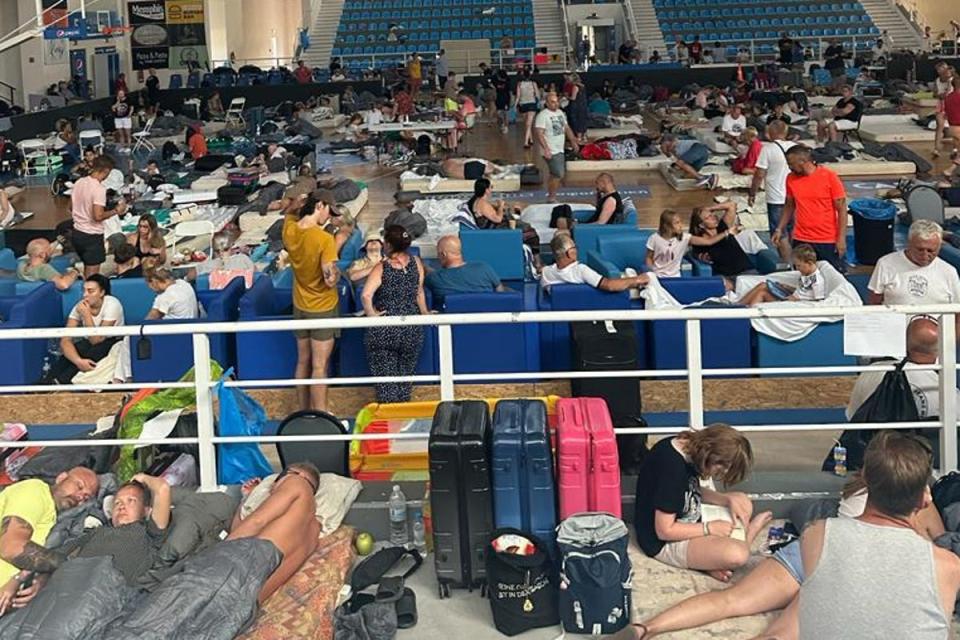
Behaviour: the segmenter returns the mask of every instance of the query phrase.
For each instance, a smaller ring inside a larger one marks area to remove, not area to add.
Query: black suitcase
[[[221,206],[241,205],[247,203],[247,191],[245,187],[232,185],[225,185],[217,189],[217,201]]]
[[[493,529],[492,504],[488,456],[490,418],[487,404],[481,401],[440,402],[434,415],[429,442],[430,490],[435,560],[440,598],[449,597],[450,587],[467,588],[482,587],[486,576],[485,553]]]
[[[597,321],[571,323],[571,332],[573,353],[572,360],[574,369],[578,371],[633,370],[637,369],[637,338],[634,324],[630,322],[614,322]],[[641,400],[638,378],[578,378],[571,381],[573,397],[598,397],[606,400],[614,427],[630,427],[647,426],[642,417]],[[633,476],[646,453],[647,436],[633,434],[617,436],[620,465],[623,474]]]

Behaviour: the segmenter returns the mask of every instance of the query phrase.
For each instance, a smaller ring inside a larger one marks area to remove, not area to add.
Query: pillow
[[[315,495],[316,511],[316,516],[321,525],[322,535],[328,535],[334,532],[340,525],[362,488],[362,484],[356,480],[329,473],[321,473],[318,489]],[[246,518],[266,500],[276,479],[279,474],[273,474],[262,480],[243,501],[240,514],[240,518]]]

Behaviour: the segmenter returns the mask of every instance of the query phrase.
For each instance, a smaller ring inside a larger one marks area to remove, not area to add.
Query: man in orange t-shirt
[[[786,181],[786,202],[777,228],[771,239],[775,247],[778,244],[785,228],[795,219],[792,243],[797,244],[802,243],[811,245],[816,251],[818,260],[825,260],[841,272],[845,270],[843,258],[846,248],[847,207],[844,187],[840,179],[833,171],[818,165],[812,160],[810,148],[803,145],[797,145],[785,152],[790,172]]]

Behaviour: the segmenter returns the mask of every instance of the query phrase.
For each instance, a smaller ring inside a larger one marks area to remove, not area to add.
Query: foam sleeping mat
[[[914,115],[880,115],[878,116],[865,116],[861,122],[860,135],[862,139],[881,143],[894,142],[932,142],[935,138],[935,131],[915,125]]]
[[[415,191],[421,193],[472,193],[475,181],[458,179],[442,178],[438,181],[435,187],[431,188],[433,177],[419,177],[415,179],[400,179],[400,187],[402,191]],[[506,176],[492,179],[491,185],[494,192],[502,192],[519,191],[521,187],[519,174],[511,174]]]
[[[591,172],[637,170],[655,170],[659,167],[671,164],[670,159],[663,155],[621,160],[581,160],[567,161],[566,166],[567,172]]]

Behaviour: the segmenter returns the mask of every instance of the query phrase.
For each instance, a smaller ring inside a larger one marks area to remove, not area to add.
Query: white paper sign
[[[851,356],[903,358],[906,354],[905,334],[907,325],[907,316],[899,313],[846,314],[844,321],[844,353]]]

